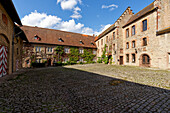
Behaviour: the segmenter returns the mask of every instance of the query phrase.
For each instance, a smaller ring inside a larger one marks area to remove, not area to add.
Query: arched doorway
[[[150,60],[151,60],[149,56],[150,55],[144,54],[140,56],[142,57],[140,58],[141,60],[141,66],[146,67],[150,67],[150,63],[151,65]]]
[[[4,76],[8,74],[8,70],[9,64],[8,65],[9,61],[9,56],[8,58],[9,54],[9,41],[7,37],[5,36],[6,35],[0,34],[0,77]]]

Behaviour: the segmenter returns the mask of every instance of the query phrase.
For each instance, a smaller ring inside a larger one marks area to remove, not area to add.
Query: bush
[[[98,59],[97,63],[102,63],[102,60],[99,56]]]
[[[109,63],[107,62],[109,62],[107,57],[106,56],[103,60],[104,63],[107,64]]]

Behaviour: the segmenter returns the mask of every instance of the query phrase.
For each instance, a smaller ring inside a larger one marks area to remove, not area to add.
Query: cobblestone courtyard
[[[31,69],[24,73],[19,75],[13,79],[10,79],[4,83],[0,84],[0,112],[21,112],[25,113],[29,112],[31,113],[38,112],[45,113],[49,112],[62,113],[111,113],[132,112],[136,113],[138,112],[142,113],[149,112],[155,112],[168,113],[170,100],[170,91],[167,89],[158,88],[126,81],[107,76],[101,74],[97,74],[90,72],[74,69],[69,66],[64,67],[45,68],[35,69]],[[94,67],[94,65],[90,65],[93,67]]]

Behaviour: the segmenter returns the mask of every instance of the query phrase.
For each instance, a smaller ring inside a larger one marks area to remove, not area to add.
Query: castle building
[[[22,31],[18,26],[19,25],[20,26],[22,25],[18,15],[14,6],[12,2],[12,0],[1,0],[0,3],[0,77],[10,74],[15,71],[16,71],[22,67],[22,56],[21,58],[22,53],[22,49],[23,41],[27,41],[27,39]],[[15,25],[16,22],[18,25]]]
[[[101,56],[103,52],[105,44],[108,58],[112,58],[112,64],[123,65],[139,66],[146,67],[154,67],[164,69],[170,69],[170,11],[170,1],[168,0],[155,0],[155,1],[137,13],[135,15],[130,8],[129,6],[112,26],[111,26],[99,35],[97,39],[95,39],[95,40],[97,47],[97,57],[101,57]]]
[[[85,58],[87,57],[83,55],[85,52],[89,54],[94,57],[90,60],[92,61],[96,61],[96,53],[97,49],[94,41],[95,37],[87,35],[69,32],[51,29],[37,27],[23,26],[21,28],[27,36],[29,43],[24,43],[24,49],[23,47],[24,52],[23,61],[23,67],[30,67],[30,65],[33,60],[32,58],[35,57],[35,61],[38,63],[42,63],[47,60],[48,66],[54,65],[52,64],[60,61],[64,63],[71,61],[80,62],[88,62],[89,58]],[[63,52],[62,56],[57,54],[55,50],[59,45],[61,47]],[[79,56],[74,57],[74,53],[75,51],[75,54],[79,54]],[[73,48],[74,50],[74,52],[73,53]]]

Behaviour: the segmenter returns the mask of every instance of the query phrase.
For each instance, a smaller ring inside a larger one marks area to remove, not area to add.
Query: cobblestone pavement
[[[143,85],[125,81],[101,75],[69,68],[59,67],[54,68],[47,68],[35,69],[23,74],[20,74],[16,77],[7,81],[0,85],[0,112],[5,112],[9,113],[11,112],[32,113],[37,112],[45,113],[49,112],[62,113],[126,113],[130,112],[137,113],[148,113],[155,112],[168,113],[170,102],[170,91],[164,89],[153,87]]]

